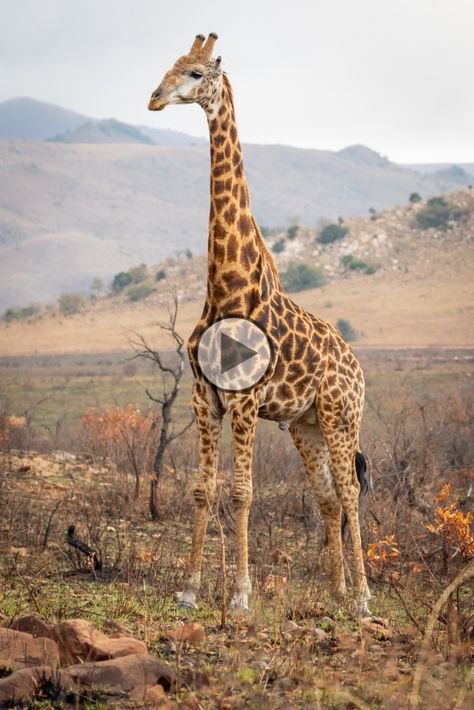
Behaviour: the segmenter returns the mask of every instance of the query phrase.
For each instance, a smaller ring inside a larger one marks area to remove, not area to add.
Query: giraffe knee
[[[249,507],[252,499],[252,491],[251,487],[247,486],[239,485],[233,485],[231,492],[231,498],[233,506],[237,509],[243,507]]]
[[[215,496],[215,484],[209,484],[197,483],[193,491],[193,496],[196,504],[202,506],[208,505],[210,506],[213,504]]]

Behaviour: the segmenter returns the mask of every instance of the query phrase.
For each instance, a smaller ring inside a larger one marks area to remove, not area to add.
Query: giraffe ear
[[[214,61],[214,74],[215,76],[219,76],[222,72],[222,60],[221,56],[218,56]]]

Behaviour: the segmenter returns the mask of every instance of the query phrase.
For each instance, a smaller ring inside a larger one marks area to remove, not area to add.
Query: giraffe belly
[[[265,388],[265,392],[262,393],[261,403],[258,414],[260,418],[285,423],[290,423],[299,418],[314,408],[316,396],[316,388],[313,383],[309,386],[297,392],[286,383],[275,384],[271,382]]]

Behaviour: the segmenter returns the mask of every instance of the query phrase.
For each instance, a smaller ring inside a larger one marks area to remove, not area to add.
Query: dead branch
[[[474,560],[472,560],[452,581],[441,594],[429,615],[420,652],[419,659],[415,670],[412,691],[410,698],[410,707],[414,708],[418,708],[421,700],[420,695],[420,689],[422,680],[426,666],[427,658],[434,627],[443,607],[448,601],[452,594],[463,584],[470,579],[474,577]]]
[[[75,525],[71,524],[68,529],[67,536],[67,540],[68,544],[79,550],[81,552],[87,557],[93,565],[93,569],[97,571],[102,571],[102,562],[99,558],[97,552],[75,536]]]
[[[162,376],[162,385],[160,394],[153,393],[147,387],[145,391],[150,400],[159,406],[161,417],[161,427],[158,444],[153,463],[153,473],[150,484],[150,497],[149,501],[150,513],[152,520],[158,520],[159,516],[157,500],[158,485],[163,471],[163,462],[166,451],[170,444],[185,433],[190,427],[194,421],[194,413],[183,428],[177,432],[170,430],[172,410],[179,392],[180,384],[184,371],[185,353],[183,349],[184,339],[176,330],[179,302],[176,294],[174,294],[172,301],[168,306],[168,322],[157,322],[158,327],[169,334],[174,342],[174,351],[177,356],[177,364],[165,364],[162,354],[149,345],[142,335],[135,334],[135,340],[129,340],[136,354],[130,359],[141,358],[147,360],[156,365]]]

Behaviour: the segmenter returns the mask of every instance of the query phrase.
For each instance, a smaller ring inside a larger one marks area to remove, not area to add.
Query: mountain
[[[386,158],[382,156],[377,152],[363,145],[357,144],[343,148],[336,154],[359,165],[371,167],[387,167],[391,165],[390,161]]]
[[[89,144],[15,140],[0,142],[0,164],[9,179],[3,181],[0,197],[0,309],[56,298],[63,291],[87,290],[94,275],[108,281],[118,271],[140,262],[153,263],[189,248],[195,255],[206,251],[209,201],[209,148],[205,145],[150,145],[139,142]],[[306,226],[316,225],[321,218],[332,220],[405,203],[411,192],[418,192],[423,198],[460,188],[457,182],[426,175],[375,158],[370,152],[363,161],[360,154],[298,149],[286,146],[244,145],[244,157],[252,198],[252,207],[259,224],[273,227],[297,221]]]
[[[144,126],[135,126],[111,119],[95,119],[54,104],[24,97],[11,99],[0,103],[0,138],[52,140],[56,142],[77,143],[138,142],[171,145],[186,145],[207,144],[207,139],[175,131]]]
[[[86,116],[53,104],[26,97],[7,100],[0,103],[0,138],[45,139],[64,131],[74,130],[90,119]]]
[[[89,121],[72,130],[66,131],[57,135],[49,140],[53,142],[72,143],[136,143],[153,144],[154,142],[151,137],[135,127],[125,123],[120,122],[114,119],[106,119],[98,121]]]

